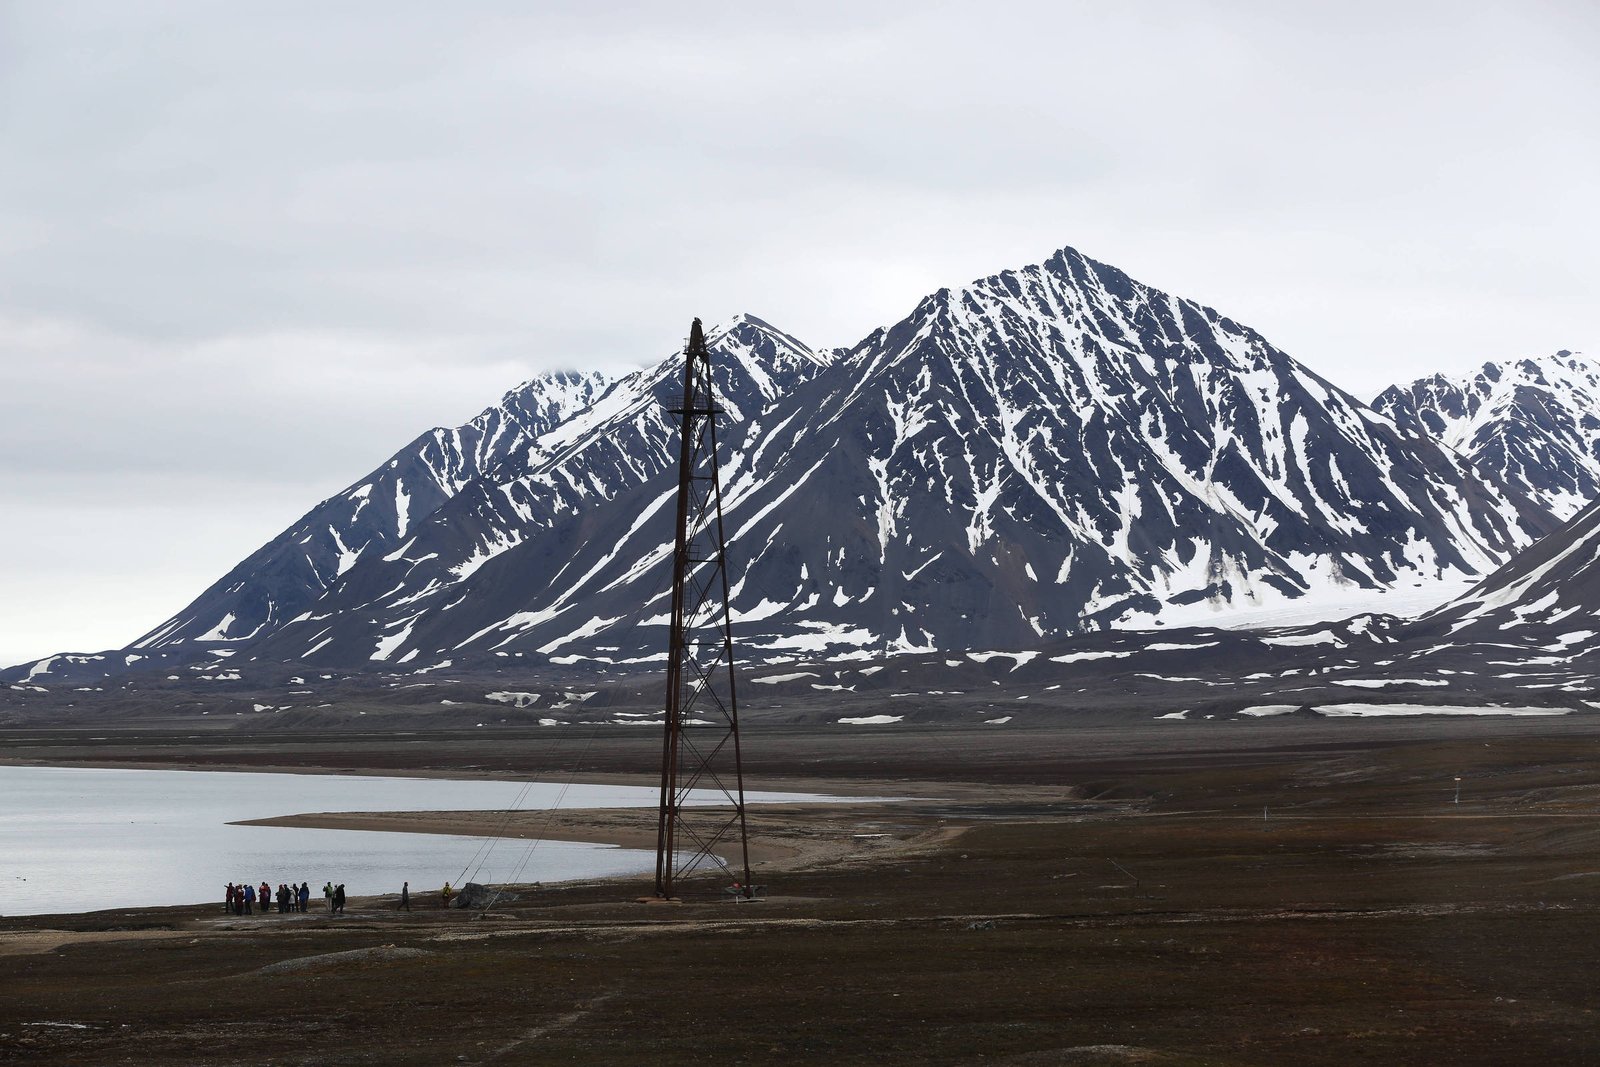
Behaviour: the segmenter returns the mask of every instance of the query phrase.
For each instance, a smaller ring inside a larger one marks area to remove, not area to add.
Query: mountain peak
[[[1019,348],[1041,348],[1062,366],[1101,359],[1126,365],[1129,376],[1139,373],[1129,363],[1209,365],[1230,373],[1262,370],[1288,358],[1255,332],[1193,300],[1177,297],[1133,278],[1119,268],[1097,261],[1069,246],[1058,250],[1041,262],[996,273],[960,287],[941,289],[920,301],[909,318],[894,327],[878,331],[857,347],[884,350],[913,346],[923,337],[940,337],[943,352],[982,351],[998,355]]]
[[[826,353],[818,353],[789,333],[748,312],[741,312],[708,332],[708,344],[749,351],[762,358],[785,363],[796,360],[825,367],[831,360]]]
[[[1467,456],[1477,466],[1512,484],[1521,484],[1532,490],[1535,499],[1559,518],[1568,519],[1600,492],[1600,362],[1565,348],[1551,355],[1485,362],[1476,373],[1454,376],[1439,374],[1387,389],[1374,402],[1374,406],[1404,428],[1432,436]]]
[[[473,420],[472,426],[492,421],[495,411],[502,411],[520,423],[530,439],[547,432],[566,418],[592,403],[611,381],[612,376],[602,371],[581,371],[573,369],[557,369],[542,372],[506,392],[498,405],[487,409]]]

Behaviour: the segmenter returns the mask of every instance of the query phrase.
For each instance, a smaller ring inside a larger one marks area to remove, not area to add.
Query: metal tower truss
[[[678,880],[709,864],[721,870],[743,897],[752,897],[739,732],[716,432],[717,405],[713,393],[710,357],[700,320],[695,318],[686,350],[682,395],[671,409],[681,425],[679,479],[667,671],[655,895],[665,900],[675,897]],[[691,792],[710,793],[697,806],[686,803]],[[732,862],[719,853],[734,852]]]

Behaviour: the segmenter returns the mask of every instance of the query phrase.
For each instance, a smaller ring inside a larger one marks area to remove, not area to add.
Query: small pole
[[[1140,881],[1138,876],[1134,874],[1115,860],[1107,858],[1109,862],[1125,875],[1133,880],[1132,892],[1134,897],[1138,898]]]
[[[1459,775],[1454,778],[1455,784],[1454,804],[1459,806],[1461,785],[1462,778]]]

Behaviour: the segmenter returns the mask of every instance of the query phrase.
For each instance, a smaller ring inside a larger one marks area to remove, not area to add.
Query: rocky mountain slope
[[[1563,350],[1549,357],[1485,363],[1475,375],[1454,378],[1438,375],[1388,389],[1375,400],[1374,406],[1403,427],[1431,434],[1507,484],[1518,486],[1560,519],[1569,519],[1600,494],[1600,363],[1581,354]]]
[[[742,661],[741,704],[760,722],[890,726],[901,723],[963,723],[999,727],[1054,721],[1063,714],[1085,721],[1129,716],[1192,721],[1291,717],[1587,716],[1600,706],[1600,502],[1481,581],[1469,593],[1416,620],[1371,614],[1306,626],[1245,630],[1208,627],[1098,631],[1009,651],[911,651],[857,658],[826,648],[774,662],[747,653]],[[56,657],[0,676],[0,724],[95,720],[106,713],[155,720],[222,714],[235,724],[404,726],[466,720],[480,726],[659,725],[660,676],[645,663],[524,655],[513,652],[406,672],[355,664],[270,663],[241,649],[211,647],[211,656],[186,665],[173,657],[205,650],[168,649],[148,654],[156,671],[121,672],[126,653]]]
[[[1600,500],[1580,512],[1570,523],[1522,553],[1460,597],[1421,618],[1413,630],[1442,642],[1461,643],[1471,640],[1499,643],[1499,647],[1510,648],[1513,642],[1533,652],[1542,653],[1548,662],[1565,661],[1592,650],[1600,651],[1600,504]]]

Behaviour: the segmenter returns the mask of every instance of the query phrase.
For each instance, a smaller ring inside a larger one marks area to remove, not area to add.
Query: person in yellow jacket
[[[449,908],[450,902],[452,895],[452,888],[447,881],[442,888],[442,898],[444,907]]]

